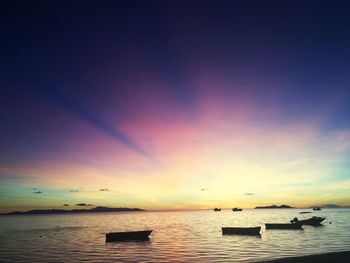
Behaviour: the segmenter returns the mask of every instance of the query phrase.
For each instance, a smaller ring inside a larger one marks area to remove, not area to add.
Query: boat
[[[127,241],[145,241],[149,240],[149,236],[153,230],[147,230],[143,231],[139,231],[123,232],[114,232],[106,233],[106,242],[110,242]]]
[[[322,209],[319,207],[313,207],[313,210],[316,211],[320,211]]]
[[[225,235],[260,235],[261,226],[258,227],[222,227],[222,234]]]
[[[303,211],[299,213],[302,214],[304,214],[313,213],[308,211]]]
[[[221,211],[221,208],[214,208],[214,211]]]
[[[242,211],[242,209],[240,208],[234,208],[231,210],[235,212],[236,211]]]
[[[298,218],[295,218],[289,222],[293,223],[300,223],[302,225],[307,225],[318,226],[322,224],[320,223],[326,219],[323,217],[318,217],[314,216],[308,219],[302,220],[298,220]]]
[[[302,229],[302,225],[299,223],[265,223],[266,229]]]

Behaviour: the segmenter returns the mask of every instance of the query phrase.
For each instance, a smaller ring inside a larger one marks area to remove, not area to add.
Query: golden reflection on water
[[[305,226],[303,231],[287,230],[266,230],[262,227],[261,237],[241,236],[222,236],[221,226],[263,226],[268,222],[287,222],[296,216],[301,217],[298,209],[256,210],[246,210],[236,213],[229,210],[224,210],[220,212],[206,211],[110,213],[92,214],[17,216],[0,217],[0,238],[7,241],[1,243],[0,258],[8,262],[20,261],[31,262],[73,261],[98,262],[116,261],[139,262],[248,262],[275,258],[345,250],[350,250],[350,209],[324,209],[316,214],[327,217],[323,227],[311,227]],[[115,231],[145,230],[153,229],[150,240],[145,242],[129,242],[105,243],[105,233]]]

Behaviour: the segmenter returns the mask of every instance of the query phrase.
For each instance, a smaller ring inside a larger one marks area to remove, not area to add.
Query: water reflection
[[[137,262],[141,261],[154,262],[182,262],[186,261],[195,262],[235,262],[239,261],[246,262],[270,259],[285,256],[293,256],[336,251],[350,250],[350,209],[324,209],[316,214],[327,218],[322,226],[317,227],[309,226],[304,226],[304,231],[276,230],[270,231],[263,227],[266,222],[288,222],[298,214],[301,210],[293,209],[263,210],[244,210],[239,213],[223,210],[219,214],[212,211],[172,212],[144,212],[77,215],[45,215],[0,217],[0,238],[7,241],[1,243],[0,258],[6,262],[20,261],[25,262],[79,261],[94,262],[123,261]],[[141,230],[144,229],[154,229],[148,242],[127,242],[105,243],[105,233],[123,231]],[[262,225],[260,236],[248,236],[222,235],[221,226],[245,227]]]

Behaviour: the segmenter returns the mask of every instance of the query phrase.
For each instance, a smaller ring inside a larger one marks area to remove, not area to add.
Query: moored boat
[[[240,208],[236,208],[238,207],[234,208],[231,210],[235,212],[236,211],[242,211],[242,209]]]
[[[143,231],[139,231],[123,232],[111,232],[106,234],[106,242],[110,242],[127,241],[145,241],[149,240],[149,236],[153,230],[147,230]]]
[[[302,229],[302,225],[299,223],[265,223],[266,229]]]
[[[324,217],[320,217],[314,216],[308,219],[302,220],[298,220],[298,218],[293,218],[295,219],[291,220],[291,223],[300,223],[302,225],[308,225],[317,226],[322,224],[320,223],[326,219]]]
[[[261,226],[258,227],[222,227],[222,234],[225,235],[260,235]]]
[[[214,208],[214,211],[221,211],[221,208]]]
[[[316,211],[320,211],[322,209],[319,207],[313,207],[313,210]]]

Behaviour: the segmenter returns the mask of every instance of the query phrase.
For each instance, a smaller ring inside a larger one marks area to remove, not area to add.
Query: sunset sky
[[[350,1],[241,1],[9,1],[1,7],[0,150],[0,211],[27,210],[37,208],[63,208],[63,203],[74,209],[78,203],[119,207],[138,207],[146,209],[167,209],[229,207],[253,207],[258,205],[287,204],[299,207],[326,204],[350,205]]]

